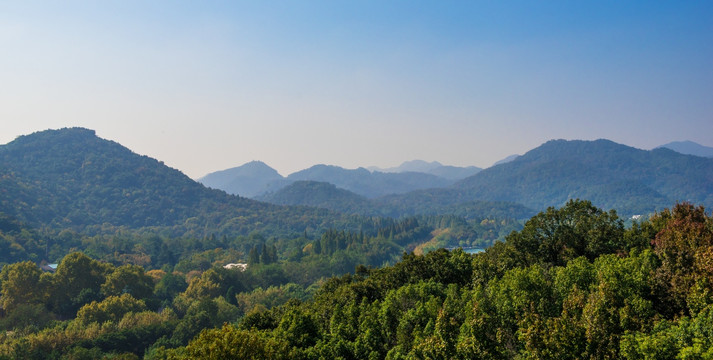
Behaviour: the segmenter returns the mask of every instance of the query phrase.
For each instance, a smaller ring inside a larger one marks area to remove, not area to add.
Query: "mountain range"
[[[651,213],[681,201],[687,201],[712,207],[713,203],[713,159],[682,154],[666,148],[659,148],[649,151],[618,144],[608,140],[584,141],[553,140],[511,160],[481,171],[448,187],[418,190],[403,194],[394,194],[372,199],[365,208],[362,201],[357,211],[365,214],[391,216],[401,216],[432,213],[468,213],[466,209],[476,201],[482,201],[491,206],[496,202],[519,213],[526,213],[525,209],[542,210],[551,206],[560,207],[573,198],[589,199],[596,205],[605,209],[614,209],[627,216]],[[324,201],[326,196],[320,186],[301,189],[302,199],[321,198],[322,206],[336,210],[346,208],[341,202],[346,196],[342,193],[330,203]],[[270,202],[295,205],[316,205],[306,200],[300,203],[293,194],[297,191],[289,186],[261,199]],[[513,204],[517,204],[521,209],[513,210]],[[477,205],[478,215],[484,210]]]
[[[473,166],[465,167],[445,166],[437,162],[428,163],[424,161],[417,160],[407,162],[396,168],[385,169],[371,168],[346,169],[338,166],[320,164],[291,174],[283,178],[277,171],[260,161],[253,161],[238,167],[211,173],[197,180],[206,186],[228,192],[226,193],[252,198],[261,199],[297,181],[307,181],[326,182],[359,195],[369,198],[373,198],[393,194],[400,194],[421,189],[445,187],[476,173],[482,169]]]
[[[625,215],[647,214],[682,201],[713,207],[713,159],[683,154],[664,148],[641,150],[606,140],[586,141],[552,140],[508,162],[490,167],[457,182],[426,173],[409,172],[393,173],[320,165],[283,177],[263,163],[253,162],[239,168],[213,174],[214,186],[268,178],[276,182],[285,181],[290,184],[262,194],[259,201],[208,188],[157,160],[136,154],[117,143],[99,138],[92,129],[72,128],[44,131],[22,136],[0,148],[0,212],[35,226],[79,229],[92,233],[108,227],[153,228],[174,235],[215,233],[222,234],[247,234],[253,231],[263,231],[269,234],[292,233],[337,227],[363,227],[363,218],[355,222],[353,215],[400,217],[414,215],[456,215],[471,219],[493,217],[525,219],[549,206],[562,206],[570,198],[588,199],[601,208],[614,209]],[[255,193],[271,187],[254,188]],[[405,192],[407,185],[418,189]]]
[[[414,172],[425,173],[451,180],[459,180],[473,175],[482,170],[483,169],[475,166],[460,167],[444,165],[437,161],[429,162],[421,160],[404,161],[399,167],[381,168],[373,166],[367,168],[373,172],[396,173]]]

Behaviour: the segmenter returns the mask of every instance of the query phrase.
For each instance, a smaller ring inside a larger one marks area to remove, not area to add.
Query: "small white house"
[[[246,270],[248,265],[247,263],[230,263],[223,266],[226,269],[237,269],[241,271],[242,272]]]

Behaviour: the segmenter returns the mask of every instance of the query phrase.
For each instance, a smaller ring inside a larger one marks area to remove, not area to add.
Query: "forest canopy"
[[[350,270],[338,265],[377,244],[397,244],[409,234],[416,235],[420,222],[394,224],[371,237],[340,231],[326,232],[323,238],[309,240],[301,253],[288,259],[272,256],[279,244],[256,245],[245,272],[214,265],[203,268],[200,261],[179,268],[147,270],[137,265],[115,265],[75,252],[64,258],[54,273],[41,271],[31,260],[5,265],[0,273],[3,315],[0,322],[0,356],[6,358],[136,358],[157,359],[212,358],[309,359],[511,359],[612,359],[704,359],[713,357],[713,219],[703,207],[682,203],[626,228],[615,212],[598,209],[589,202],[577,200],[536,214],[519,230],[475,256],[460,250],[434,250],[421,255],[405,252],[399,261],[387,266],[363,266],[358,256]]]

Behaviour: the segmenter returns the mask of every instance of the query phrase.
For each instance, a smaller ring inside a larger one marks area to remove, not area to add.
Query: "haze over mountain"
[[[657,148],[667,148],[673,150],[682,154],[692,155],[704,157],[713,157],[713,147],[707,147],[691,141],[675,141],[660,146]]]
[[[381,168],[373,166],[367,168],[371,171],[375,171],[391,173],[414,172],[418,172],[430,174],[452,180],[459,180],[473,175],[482,170],[481,168],[475,166],[461,167],[443,165],[438,161],[428,162],[421,160],[404,161],[399,167]]]
[[[238,195],[251,198],[271,191],[275,191],[284,186],[290,183],[274,169],[260,161],[252,161],[241,166],[211,173],[197,180],[199,182],[210,188],[223,190],[230,194]]]
[[[493,166],[502,164],[510,162],[516,159],[521,155],[517,154],[514,154],[509,156],[508,156],[494,163]]]
[[[429,174],[414,172],[393,173],[371,172],[364,168],[352,169],[345,169],[337,166],[323,165],[316,165],[309,168],[289,175],[286,179],[295,181],[304,180],[326,182],[333,184],[340,188],[345,189],[369,198],[373,198],[390,194],[400,194],[419,189],[438,188],[451,185],[453,181]]]
[[[318,165],[283,178],[263,163],[254,162],[213,175],[214,182],[237,183],[234,179],[264,179],[294,183],[261,198],[266,201],[281,204],[316,206],[346,213],[397,217],[422,214],[456,214],[476,219],[494,208],[499,215],[517,218],[526,217],[549,206],[561,206],[570,198],[591,199],[596,206],[616,209],[625,215],[644,214],[669,206],[677,201],[688,201],[710,207],[713,203],[713,159],[681,154],[668,149],[640,150],[606,140],[588,141],[552,140],[509,162],[489,168],[450,186],[448,181],[433,175],[413,172],[397,173],[371,172],[364,168],[349,170],[334,166]],[[341,216],[320,210],[303,208],[299,210],[266,204],[208,189],[179,172],[154,159],[138,155],[116,143],[98,138],[92,130],[73,128],[40,132],[20,137],[6,145],[0,146],[0,189],[6,194],[0,202],[0,211],[35,225],[58,225],[82,228],[108,225],[136,227],[165,226],[179,233],[189,231],[204,232],[208,223],[210,228],[243,233],[280,223],[292,232],[307,227],[317,228],[338,220]],[[310,213],[305,224],[305,210]]]
[[[197,180],[209,187],[222,190],[232,194],[253,198],[260,198],[264,195],[275,192],[296,181],[305,181],[326,182],[364,197],[373,198],[390,194],[399,194],[421,189],[446,187],[479,171],[478,167],[462,167],[444,166],[437,162],[429,163],[417,161],[407,163],[398,168],[393,168],[388,171],[370,171],[364,168],[348,169],[337,166],[320,164],[291,174],[284,178],[267,165],[257,160],[238,167],[211,173]]]

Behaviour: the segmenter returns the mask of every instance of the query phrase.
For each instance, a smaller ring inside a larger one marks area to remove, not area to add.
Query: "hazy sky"
[[[690,140],[713,147],[713,1],[338,1],[24,1],[0,1],[0,144],[39,130],[78,126],[94,129],[100,137],[119,142],[137,153],[154,157],[194,178],[253,160],[262,160],[285,175],[321,162],[351,168],[374,165],[388,168],[410,159],[436,160],[445,164],[487,166],[511,154],[523,153],[550,139],[607,139],[645,149],[676,140]]]

